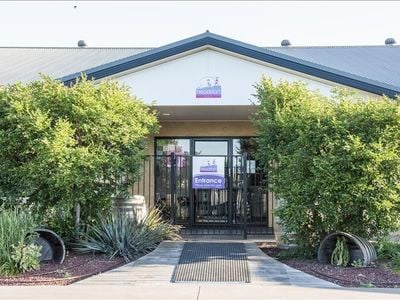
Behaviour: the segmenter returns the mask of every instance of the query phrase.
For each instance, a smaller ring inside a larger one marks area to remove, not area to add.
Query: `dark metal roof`
[[[392,97],[400,93],[400,46],[389,45],[383,46],[314,47],[273,47],[263,48],[241,42],[211,33],[207,32],[158,48],[14,48],[0,48],[0,83],[8,83],[18,81],[26,82],[37,78],[39,72],[59,78],[66,84],[72,84],[82,72],[87,74],[89,78],[99,79],[191,50],[208,45],[212,46],[262,61],[341,84],[377,94],[385,94]]]

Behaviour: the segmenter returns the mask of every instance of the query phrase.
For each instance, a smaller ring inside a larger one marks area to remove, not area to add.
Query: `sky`
[[[210,30],[211,32],[260,46],[280,46],[281,39],[289,39],[293,46],[346,45],[383,45],[386,38],[393,37],[400,43],[400,2],[388,1],[339,1],[335,2],[321,1],[231,1],[133,1],[24,1],[0,1],[0,46],[28,46],[75,47],[80,39],[85,40],[89,47],[157,47]]]

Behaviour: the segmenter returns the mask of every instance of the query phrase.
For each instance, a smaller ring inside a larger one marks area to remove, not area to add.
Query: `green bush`
[[[39,269],[40,265],[41,246],[32,243],[26,244],[21,242],[18,244],[13,246],[11,258],[14,262],[16,267],[19,271],[23,273],[30,270],[35,270]]]
[[[281,82],[275,85],[272,81],[264,78],[256,87],[259,109],[254,120],[257,132],[258,159],[268,174],[270,187],[275,194],[278,204],[275,212],[283,226],[285,231],[291,234],[298,245],[315,251],[321,239],[331,232],[338,231],[349,232],[367,238],[384,235],[399,228],[400,222],[400,150],[400,109],[398,99],[389,99],[382,97],[371,99],[360,99],[344,91],[336,91],[332,97],[326,97],[316,92],[309,91],[306,85],[298,82],[293,83]]]
[[[36,227],[36,223],[30,212],[18,209],[2,209],[0,212],[0,276],[7,276],[15,275],[33,269],[39,268],[40,247],[34,244],[37,235],[34,234],[34,228]]]
[[[391,241],[387,238],[382,238],[384,239],[379,240],[375,246],[375,247],[377,254],[378,259],[385,260],[389,260],[398,257],[400,257],[400,243]]]
[[[83,78],[71,86],[65,86],[60,82],[44,76],[42,79],[25,85],[18,83],[0,87],[0,202],[9,207],[19,203],[22,198],[44,215],[44,220],[65,239],[70,239],[74,222],[74,209],[78,203],[81,208],[81,219],[83,223],[90,223],[99,214],[110,208],[112,196],[127,193],[127,187],[137,180],[146,148],[147,136],[158,130],[158,123],[155,113],[139,99],[133,96],[128,88],[112,81],[103,81],[98,84]]]
[[[70,206],[70,204],[65,204],[59,203],[52,206],[46,208],[39,205],[35,207],[37,212],[42,212],[42,224],[49,228],[55,232],[61,237],[68,247],[70,242],[76,240],[78,234],[77,229],[75,223],[75,214],[73,210]],[[83,219],[84,223],[90,223],[93,221],[85,216]],[[100,208],[95,209],[97,212]]]
[[[276,258],[279,260],[292,259],[292,258],[311,259],[315,259],[316,257],[316,252],[312,250],[311,252],[308,248],[300,247],[290,247],[290,248],[283,250],[277,254]]]
[[[379,240],[375,246],[375,247],[377,254],[378,259],[385,261],[387,261],[390,267],[396,271],[400,271],[400,243],[391,241],[387,238],[382,238],[384,239]]]
[[[123,257],[126,261],[130,261],[134,259],[138,256],[146,253],[152,250],[164,239],[173,239],[178,237],[177,232],[178,228],[162,220],[160,210],[154,209],[149,212],[147,217],[142,220],[138,220],[134,217],[127,215],[129,214],[115,212],[105,216],[99,216],[97,222],[91,226],[87,232],[77,244],[75,250],[82,253],[96,252],[105,253],[111,258],[118,256]]]

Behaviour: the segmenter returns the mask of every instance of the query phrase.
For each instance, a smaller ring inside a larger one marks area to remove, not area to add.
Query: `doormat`
[[[240,282],[249,283],[250,279],[247,261],[247,257],[244,243],[216,243],[186,242],[184,246],[178,264],[175,268],[171,281],[174,282]]]

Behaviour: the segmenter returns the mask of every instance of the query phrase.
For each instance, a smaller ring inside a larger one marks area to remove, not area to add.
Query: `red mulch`
[[[15,277],[0,277],[0,285],[67,285],[86,278],[112,269],[121,266],[125,263],[124,259],[119,257],[110,260],[106,255],[100,254],[84,254],[68,253],[62,265],[52,262],[45,262],[41,263],[40,270],[30,271]]]
[[[281,262],[309,274],[345,287],[361,287],[372,284],[375,287],[400,287],[400,273],[397,273],[387,268],[384,262],[377,261],[375,265],[368,267],[338,267],[328,264],[323,264],[319,263],[315,260],[308,260],[297,258],[292,258],[290,259],[280,259]],[[277,248],[276,246],[266,245],[260,248],[263,252],[272,257],[276,257],[278,253],[285,250]]]

